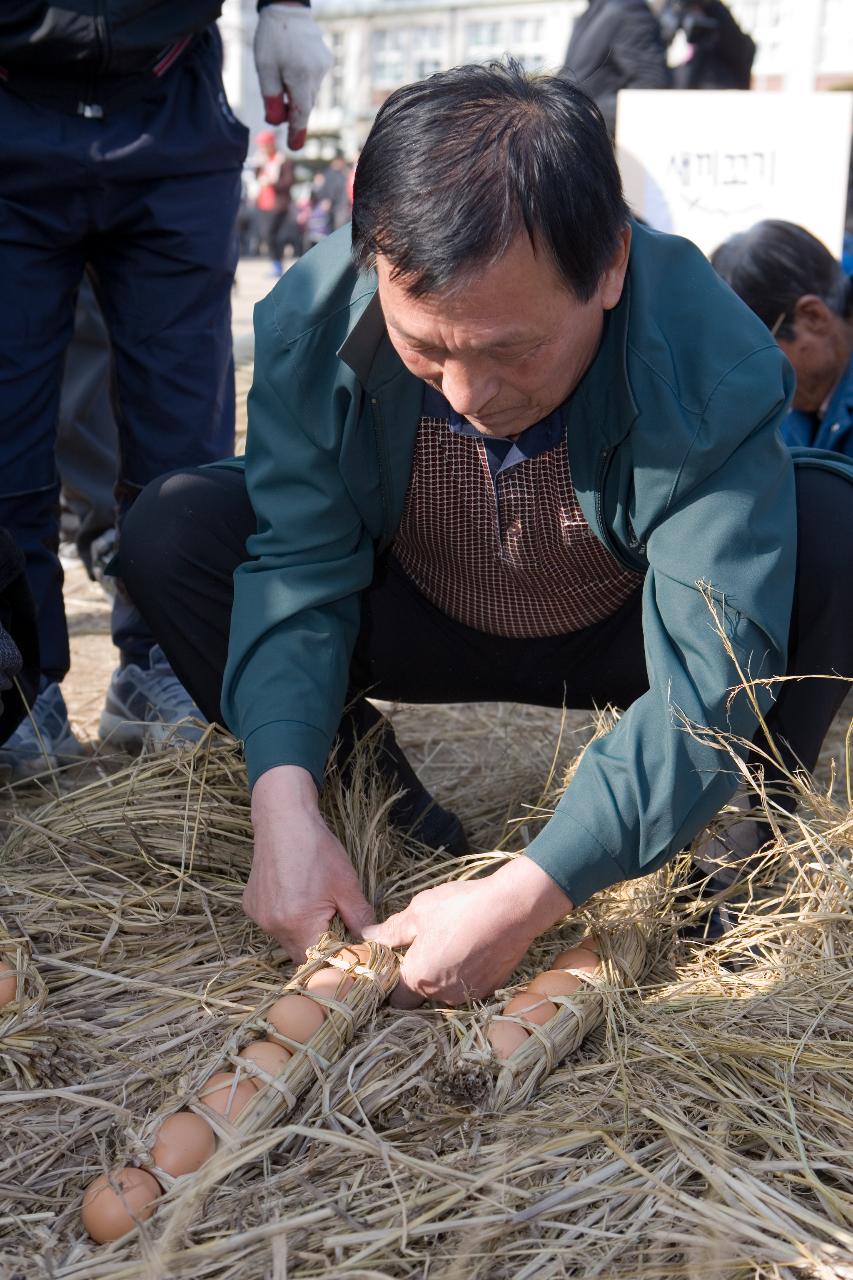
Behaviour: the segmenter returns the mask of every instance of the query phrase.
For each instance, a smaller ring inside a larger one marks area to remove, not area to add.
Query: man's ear
[[[805,294],[797,300],[792,317],[799,334],[809,334],[816,337],[825,337],[833,328],[835,314],[821,298],[812,294]]]
[[[621,298],[628,265],[632,233],[630,226],[626,225],[620,233],[618,246],[611,260],[602,277],[599,287],[599,296],[601,304],[604,310],[612,309],[617,306]]]

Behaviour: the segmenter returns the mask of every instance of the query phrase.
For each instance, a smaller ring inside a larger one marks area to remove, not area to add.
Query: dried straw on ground
[[[134,1153],[147,1118],[186,1094],[199,1068],[294,971],[242,915],[240,899],[251,848],[243,766],[229,741],[211,740],[192,755],[144,760],[34,811],[20,798],[5,854],[3,918],[30,942],[50,996],[44,1013],[56,1044],[57,1082],[28,1090],[9,1077],[2,1084],[3,1146],[0,1156],[0,1274],[67,1280],[393,1278],[611,1277],[615,1280],[853,1279],[853,1049],[849,771],[840,759],[841,783],[809,795],[798,819],[776,821],[785,877],[760,884],[740,926],[717,946],[687,945],[674,932],[689,910],[676,897],[686,863],[595,899],[578,918],[538,942],[517,976],[521,981],[588,928],[603,932],[636,920],[649,940],[648,968],[637,989],[609,987],[601,1025],[524,1102],[490,1108],[491,1072],[459,1069],[457,1049],[471,1022],[460,1010],[399,1013],[383,1006],[286,1119],[213,1160],[198,1179],[127,1242],[94,1247],[78,1225],[81,1191],[97,1173]],[[440,798],[456,808],[481,848],[501,851],[453,861],[404,847],[386,825],[387,801],[369,786],[333,798],[333,820],[348,839],[368,893],[383,914],[450,874],[476,875],[522,845],[559,789],[579,740],[566,733],[556,755],[558,717],[534,709],[424,709],[399,716],[400,730]]]
[[[48,990],[31,958],[29,940],[9,931],[0,917],[0,963],[16,974],[16,988],[13,1000],[0,1009],[0,1070],[17,1084],[25,1087],[36,1085],[40,1078],[48,1080],[50,1076],[49,1061],[53,1055],[54,1046],[43,1012]]]

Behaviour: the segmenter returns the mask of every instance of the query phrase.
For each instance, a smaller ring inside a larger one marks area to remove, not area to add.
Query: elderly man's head
[[[382,107],[360,157],[354,191],[353,254],[359,268],[377,267],[380,297],[391,342],[410,371],[441,390],[453,407],[487,435],[513,435],[557,407],[576,385],[595,356],[606,311],[618,304],[626,272],[630,234],[617,166],[603,120],[593,102],[568,82],[552,77],[530,78],[512,64],[457,68],[395,92]]]
[[[802,227],[783,221],[766,219],[743,233],[733,236],[711,254],[712,265],[754,312],[764,321],[793,365],[797,378],[794,408],[808,412],[818,412],[842,375],[853,349],[853,289],[840,264],[820,241]]]

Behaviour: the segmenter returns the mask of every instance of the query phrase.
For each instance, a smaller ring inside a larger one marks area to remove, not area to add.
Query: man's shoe
[[[159,644],[150,650],[150,667],[144,669],[135,664],[128,664],[113,672],[99,726],[99,736],[104,745],[122,748],[133,752],[141,750],[144,746],[159,748],[169,744],[196,742],[204,732],[205,718],[175,674]]]
[[[5,780],[14,782],[34,777],[77,761],[87,754],[84,746],[75,736],[70,727],[66,705],[59,684],[54,681],[44,685],[26,717],[11,736],[0,748],[0,769],[6,776]]]
[[[677,896],[677,904],[687,915],[687,920],[678,930],[680,936],[689,941],[710,943],[718,941],[739,923],[743,902],[726,900],[727,891],[731,890],[731,882],[712,874],[693,862],[687,882]]]
[[[391,821],[411,839],[433,851],[443,850],[451,856],[463,856],[471,852],[467,837],[457,815],[437,804],[422,785],[417,793],[409,790],[392,804],[390,812]]]

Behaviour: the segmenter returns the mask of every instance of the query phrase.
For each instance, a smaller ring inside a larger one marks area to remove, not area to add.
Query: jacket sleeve
[[[244,743],[250,786],[265,771],[280,764],[297,764],[309,770],[320,785],[346,696],[349,665],[360,618],[359,594],[371,582],[374,546],[343,482],[339,466],[339,432],[331,431],[326,440],[301,420],[300,407],[308,399],[300,385],[300,347],[285,344],[276,331],[272,302],[269,298],[256,308],[256,357],[254,382],[250,395],[250,430],[246,458],[247,488],[257,516],[257,533],[246,543],[250,559],[236,571],[228,660],[223,681],[222,709],[227,724]],[[347,411],[347,392],[330,388],[342,423]]]
[[[620,11],[612,23],[610,57],[624,75],[623,88],[642,89],[664,89],[670,87],[671,75],[666,59],[666,51],[658,20],[645,4]]]
[[[722,382],[706,406],[664,514],[647,538],[648,571],[643,590],[643,628],[649,686],[609,734],[589,745],[551,820],[529,846],[528,853],[578,905],[607,885],[654,871],[693,839],[734,792],[738,775],[729,755],[715,747],[714,736],[723,733],[749,740],[758,722],[746,693],[729,694],[741,681],[714,624],[701,584],[706,584],[740,666],[750,678],[771,677],[784,672],[796,559],[796,520],[792,461],[776,430],[791,390],[791,374],[779,352],[758,352]],[[715,425],[757,410],[761,420],[734,451],[717,463]],[[773,694],[765,688],[758,695],[765,712]]]

